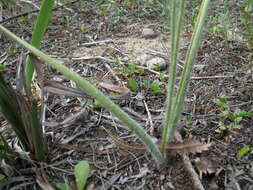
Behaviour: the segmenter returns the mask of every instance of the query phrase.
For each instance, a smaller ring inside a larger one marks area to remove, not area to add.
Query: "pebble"
[[[167,66],[167,62],[165,61],[166,60],[160,57],[156,57],[149,59],[146,63],[147,67],[152,70],[158,70],[156,71],[164,70]]]
[[[160,57],[154,57],[146,54],[142,54],[138,56],[137,55],[136,61],[142,66],[148,67],[149,69],[158,71],[165,70],[168,65],[168,61],[167,63],[166,60]]]
[[[157,34],[153,29],[149,28],[144,28],[142,31],[142,37],[147,38],[153,38],[157,36]]]

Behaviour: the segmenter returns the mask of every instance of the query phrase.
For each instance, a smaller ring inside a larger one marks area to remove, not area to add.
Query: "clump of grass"
[[[0,31],[7,35],[11,39],[17,42],[28,50],[42,61],[56,69],[69,79],[74,81],[83,91],[95,99],[104,107],[110,111],[132,131],[138,136],[147,147],[147,148],[151,153],[158,164],[164,163],[165,157],[165,148],[168,140],[172,142],[176,128],[176,124],[180,115],[184,101],[192,69],[199,45],[200,38],[208,8],[209,0],[203,0],[200,9],[191,41],[186,55],[184,68],[182,74],[181,80],[179,84],[179,88],[175,98],[174,91],[176,71],[176,66],[178,57],[180,32],[183,24],[183,18],[185,6],[185,1],[181,0],[177,6],[177,0],[172,0],[171,9],[171,36],[172,34],[171,47],[172,51],[171,56],[171,63],[172,63],[169,75],[170,77],[168,84],[168,92],[166,104],[166,112],[165,123],[162,138],[161,149],[138,123],[134,120],[117,105],[82,77],[81,77],[76,73],[72,71],[55,59],[50,57],[39,50],[37,48],[22,40],[2,26],[0,26]],[[31,77],[30,73],[28,77]]]
[[[196,22],[190,44],[188,48],[185,60],[185,64],[181,75],[181,79],[179,84],[179,88],[175,100],[173,97],[175,96],[174,91],[175,86],[176,68],[178,56],[179,41],[181,28],[183,22],[183,18],[185,6],[184,0],[180,1],[177,11],[177,1],[173,0],[171,7],[171,37],[172,35],[171,42],[171,65],[169,75],[168,88],[167,90],[166,113],[163,133],[162,137],[161,150],[164,154],[167,141],[171,141],[173,140],[178,120],[181,113],[190,78],[191,73],[195,60],[200,41],[200,39],[204,24],[204,21],[206,17],[208,8],[209,0],[203,0],[200,9]]]
[[[15,89],[9,84],[5,82],[4,78],[0,70],[0,110],[11,125],[19,140],[24,151],[30,152],[32,158],[41,161],[45,161],[46,148],[46,144],[44,140],[42,128],[40,121],[40,109],[38,106],[38,100],[32,96],[31,87],[32,78],[34,71],[34,69],[30,56],[27,60],[26,69],[26,73],[18,73],[23,77],[17,79],[17,88]],[[35,47],[39,48],[50,18],[53,5],[54,5],[54,0],[43,0],[41,8],[38,17],[36,21],[35,28],[32,37],[32,43]],[[4,143],[4,150],[10,150],[10,147],[7,146],[7,141],[1,136]],[[20,81],[21,78],[24,79]]]
[[[46,149],[43,138],[43,135],[39,119],[37,103],[29,96],[25,96],[19,92],[13,89],[9,84],[5,82],[0,71],[0,110],[4,116],[8,121],[11,125],[13,129],[21,143],[21,147],[26,151],[28,151],[32,154],[34,158],[41,161],[45,161],[45,153]]]

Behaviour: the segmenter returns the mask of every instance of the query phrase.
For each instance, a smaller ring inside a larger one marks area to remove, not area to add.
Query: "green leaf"
[[[230,124],[231,127],[229,128],[234,129],[240,129],[242,127],[240,126],[242,125],[238,124],[234,123],[236,124]]]
[[[226,118],[230,116],[230,114],[231,116],[230,111],[226,110],[222,111],[221,112],[219,115],[221,117],[225,117]]]
[[[228,97],[226,95],[222,95],[213,101],[216,105],[221,106],[219,107],[226,109],[224,108],[228,108],[229,104],[228,106],[227,99]]]
[[[240,123],[241,122],[243,118],[241,117],[236,117],[233,121],[236,123]]]
[[[9,8],[15,5],[17,3],[15,1],[11,0],[0,0],[0,4],[1,4],[5,7]]]
[[[56,185],[58,189],[63,190],[73,190],[69,185],[61,183],[59,183]]]
[[[1,64],[0,65],[0,69],[5,69],[7,67],[5,65]]]
[[[6,176],[0,173],[0,180],[4,179],[5,177]]]
[[[234,112],[236,116],[241,117],[252,117],[253,115],[253,113],[244,111],[240,109],[236,109]]]
[[[237,157],[240,159],[250,152],[251,148],[248,146],[241,148],[239,152],[237,153]]]
[[[138,90],[138,84],[135,79],[130,78],[128,81],[129,86],[132,91],[137,92]]]
[[[226,130],[227,128],[226,124],[225,126],[223,122],[219,122],[219,124],[218,125],[220,130]]]
[[[143,87],[147,89],[150,87],[149,81],[147,80],[143,80]]]
[[[39,14],[36,21],[32,36],[32,45],[37,48],[40,48],[41,42],[44,36],[45,31],[49,23],[50,19],[52,15],[52,10],[54,5],[54,1],[56,0],[43,0],[41,4],[41,6]],[[30,56],[29,56],[26,63],[26,67],[25,69],[27,85],[30,87],[34,71],[34,69]]]
[[[114,65],[120,65],[120,60],[118,59],[116,59],[114,63],[116,64]]]
[[[155,80],[151,83],[150,88],[155,94],[160,94],[161,92],[160,85],[160,81],[156,79],[157,80]]]
[[[86,184],[87,178],[88,180],[89,172],[90,168],[88,162],[86,161],[80,161],[75,167],[74,171],[75,173],[76,182],[78,189],[79,190],[83,190]]]

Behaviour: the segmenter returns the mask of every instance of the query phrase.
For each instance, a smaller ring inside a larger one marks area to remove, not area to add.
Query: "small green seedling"
[[[138,90],[138,84],[135,79],[131,78],[128,80],[128,84],[130,88],[133,92],[137,92]]]
[[[134,60],[132,60],[131,63],[126,66],[122,65],[121,66],[120,68],[119,66],[119,72],[121,72],[124,76],[129,77],[131,77],[135,75],[140,75],[144,73],[144,69],[142,68],[138,68],[138,65],[136,61]],[[119,61],[116,60],[115,63],[117,65],[119,65]]]
[[[220,97],[214,100],[214,103],[220,107],[219,114],[219,115],[222,119],[219,123],[219,129],[222,130],[230,130],[239,129],[241,128],[241,124],[240,124],[244,117],[252,117],[253,115],[253,113],[247,112],[240,109],[230,110],[228,101],[227,100],[227,96],[223,95],[220,96]]]
[[[77,190],[84,190],[84,188],[85,186],[89,175],[90,167],[87,161],[81,161],[75,166],[74,170],[75,178],[76,182]],[[63,190],[73,190],[73,188],[66,184],[60,183],[58,183],[57,186],[58,189]]]
[[[1,64],[0,65],[0,69],[5,69],[7,67],[5,65]]]
[[[4,175],[0,173],[0,181],[5,178],[5,175]]]
[[[160,87],[161,83],[160,81],[156,79],[157,80],[155,80],[151,83],[150,88],[155,94],[161,94],[162,91]]]
[[[241,148],[239,152],[237,154],[237,158],[241,159],[242,158],[252,151],[252,148],[248,147],[250,146],[246,146],[242,148]]]
[[[150,84],[149,80],[143,80],[142,84],[144,88],[149,89],[150,88]]]
[[[214,100],[213,102],[217,105],[222,109],[222,111],[227,109],[229,105],[228,106],[227,99],[228,97],[225,95],[221,95],[221,96]]]
[[[85,25],[81,25],[79,28],[80,31],[83,32],[87,30],[87,27]]]
[[[162,92],[161,88],[159,87],[164,83],[157,79],[155,80],[154,80],[151,84],[149,80],[143,80],[142,84],[144,88],[149,89],[154,93],[157,94],[161,94]]]
[[[10,55],[15,55],[17,52],[17,50],[11,46],[6,48],[5,47],[5,51],[8,55],[12,56]]]

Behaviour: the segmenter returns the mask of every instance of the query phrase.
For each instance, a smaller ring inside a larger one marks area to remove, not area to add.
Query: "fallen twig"
[[[81,46],[89,47],[92,46],[103,44],[107,43],[111,43],[114,41],[112,40],[99,40],[101,41],[96,41],[92,42],[82,43]]]
[[[188,173],[191,177],[194,187],[195,190],[205,190],[200,180],[198,175],[194,169],[192,165],[188,155],[183,155],[182,158],[183,163]],[[180,133],[177,133],[176,137],[175,135],[176,140],[181,141],[182,141],[182,135],[181,137]]]
[[[150,125],[150,129],[149,130],[151,135],[153,136],[154,128],[152,118],[147,104],[145,100],[143,100],[144,105],[147,112],[148,118]]]

